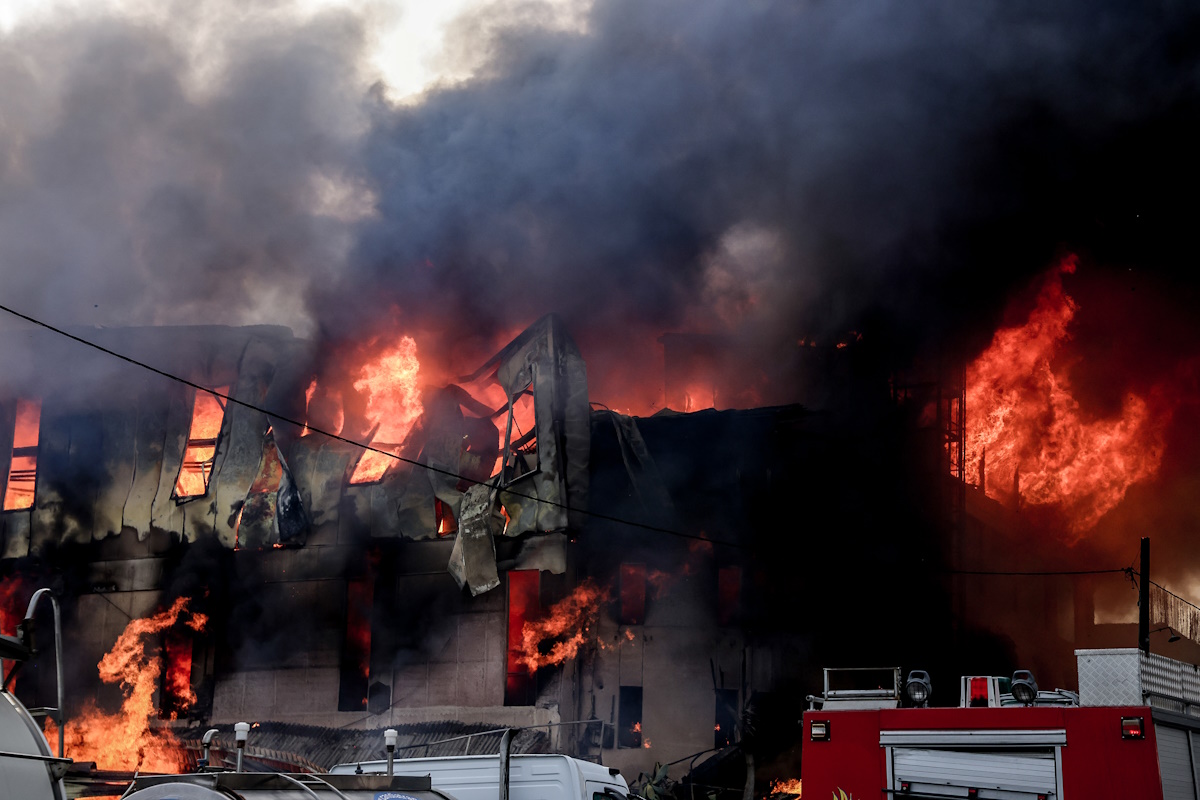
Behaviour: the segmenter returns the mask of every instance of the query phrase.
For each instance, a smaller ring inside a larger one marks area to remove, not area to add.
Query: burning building
[[[526,747],[555,747],[637,772],[657,762],[760,740],[781,740],[821,654],[881,596],[899,591],[930,609],[945,608],[933,580],[912,587],[912,571],[936,554],[941,527],[939,438],[884,389],[857,408],[821,413],[799,405],[635,417],[589,406],[585,363],[560,321],[549,316],[520,334],[472,373],[441,388],[418,384],[411,340],[372,341],[342,382],[311,370],[307,344],[279,327],[87,331],[93,343],[147,365],[169,353],[180,381],[126,363],[86,392],[7,396],[4,567],[8,587],[53,583],[64,597],[69,643],[67,748],[108,768],[160,768],[194,759],[198,726],[242,720],[306,728],[311,748],[337,730],[409,725],[417,741],[430,741],[430,725],[449,734],[505,725],[541,731]],[[97,749],[93,726],[112,726],[117,707],[157,744],[116,758]],[[867,486],[849,476],[911,462],[911,479]],[[889,639],[909,652],[934,645],[928,632],[901,625]],[[896,521],[931,533],[902,545],[891,533]],[[817,565],[844,562],[853,554],[858,584]],[[29,353],[82,345],[53,336],[31,342]],[[125,668],[96,676],[94,664],[112,662],[115,643]],[[293,740],[293,766],[321,763]],[[45,676],[34,668],[22,681],[34,693]],[[290,763],[274,749],[268,763]]]
[[[1032,666],[1044,682],[1070,685],[1069,649],[1127,635],[1128,582],[1135,530],[1159,537],[1172,586],[1192,588],[1196,370],[1195,279],[1167,277],[1191,256],[1196,168],[1195,9],[1120,3],[978,7],[956,4],[639,3],[611,0],[547,22],[495,17],[507,4],[465,12],[457,52],[483,61],[401,103],[367,69],[373,21],[348,9],[295,16],[200,5],[195,17],[127,19],[99,12],[7,31],[0,86],[13,113],[0,128],[0,245],[6,304],[112,351],[102,355],[52,333],[6,328],[0,349],[0,573],[14,605],[36,585],[53,585],[65,603],[72,726],[92,697],[99,725],[136,699],[140,735],[172,731],[169,752],[194,754],[202,725],[252,719],[273,737],[258,759],[320,768],[373,745],[363,729],[396,725],[413,746],[468,735],[445,749],[491,746],[490,727],[516,725],[538,732],[519,743],[601,758],[630,772],[732,743],[769,765],[823,665],[897,662],[948,675]],[[45,691],[46,663],[17,675],[21,692]],[[1068,249],[1079,266],[1025,285]],[[1097,575],[994,575],[1097,570]]]

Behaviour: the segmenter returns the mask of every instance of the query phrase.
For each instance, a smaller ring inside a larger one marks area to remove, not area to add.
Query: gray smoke
[[[284,3],[253,11],[227,3],[175,4],[153,17],[75,16],[20,26],[5,36],[0,53],[0,290],[5,302],[63,325],[278,323],[334,340],[356,337],[397,308],[404,323],[437,336],[433,350],[474,340],[481,351],[550,310],[563,314],[593,365],[657,359],[644,345],[665,330],[711,330],[792,347],[799,336],[836,337],[853,328],[910,349],[931,341],[959,341],[967,352],[982,345],[1008,293],[1069,247],[1100,264],[1156,268],[1188,249],[1185,231],[1195,200],[1176,201],[1197,176],[1197,12],[1189,4],[1106,1],[1061,3],[726,0],[599,0],[572,25],[548,24],[558,6],[504,1],[480,5],[456,22],[446,58],[472,77],[433,88],[414,103],[390,103],[365,66],[373,19],[345,9],[306,18],[286,15]]]
[[[1009,289],[1046,267],[1060,247],[1079,249],[1103,262],[1128,257],[1131,243],[1151,239],[1143,218],[1157,216],[1171,247],[1185,241],[1163,218],[1186,219],[1164,196],[1197,168],[1189,140],[1197,129],[1197,13],[1183,3],[1042,3],[771,2],[601,0],[578,31],[534,24],[539,6],[525,2],[492,4],[459,22],[460,51],[483,63],[474,80],[431,93],[418,105],[396,108],[376,102],[363,153],[380,214],[364,228],[344,283],[321,297],[320,316],[334,330],[365,306],[397,303],[411,315],[442,313],[470,332],[559,310],[583,339],[630,329],[715,328],[792,343],[801,333],[829,336],[875,324],[918,341],[960,333],[990,331]],[[363,285],[385,287],[387,293],[363,298]]]
[[[312,331],[303,293],[314,282],[329,280],[343,262],[353,234],[349,223],[332,199],[349,185],[362,133],[361,97],[366,85],[360,65],[365,39],[363,20],[347,13],[327,13],[302,21],[222,3],[164,5],[161,18],[126,18],[110,15],[58,16],[21,25],[0,40],[0,290],[5,303],[59,325],[232,324],[272,322]]]

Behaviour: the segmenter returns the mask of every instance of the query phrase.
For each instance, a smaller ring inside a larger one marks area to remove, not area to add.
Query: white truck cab
[[[558,754],[518,754],[510,756],[509,800],[627,800],[629,791],[627,782],[616,769]],[[500,756],[490,755],[397,759],[394,763],[395,775],[430,776],[432,788],[449,794],[458,800],[497,800],[500,781]],[[388,762],[379,760],[338,764],[329,771],[333,774],[352,774],[361,770],[365,774],[385,774]]]

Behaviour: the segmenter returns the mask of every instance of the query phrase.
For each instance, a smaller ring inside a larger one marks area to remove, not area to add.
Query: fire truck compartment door
[[[1057,797],[1058,778],[1055,752],[1049,748],[1023,752],[1019,750],[946,749],[894,747],[892,753],[893,790],[901,789],[901,783],[908,783],[910,795],[928,797],[965,797],[969,788],[977,789],[979,798],[994,798],[998,800],[1021,800],[1042,794]]]
[[[1197,797],[1194,780],[1191,749],[1189,745],[1189,733],[1181,729],[1158,724],[1155,728],[1161,779],[1164,800],[1193,800]]]

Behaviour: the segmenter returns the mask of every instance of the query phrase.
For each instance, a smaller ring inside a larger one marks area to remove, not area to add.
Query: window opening
[[[174,720],[196,702],[196,697],[192,687],[193,639],[187,632],[172,629],[166,633],[164,643],[164,664],[161,710],[161,717]]]
[[[194,397],[192,419],[182,465],[175,487],[174,495],[178,500],[206,495],[211,477],[217,443],[224,417],[226,400],[207,391],[196,390]],[[212,390],[223,395],[228,395],[229,387],[225,386]]]
[[[738,691],[734,689],[716,689],[715,723],[714,728],[714,748],[721,748],[735,744],[735,736],[738,719]]]
[[[17,403],[13,439],[13,445],[3,507],[4,511],[29,509],[33,506],[36,486],[37,456],[40,424],[41,400],[19,399]]]
[[[533,705],[536,698],[535,675],[522,660],[523,630],[526,622],[537,618],[540,612],[540,583],[538,570],[510,570],[507,574],[508,583],[507,646],[505,705],[510,706]]]
[[[525,388],[512,397],[510,401],[506,437],[506,462],[504,466],[504,485],[509,484],[536,472],[539,466],[535,399],[532,380]]]
[[[440,498],[435,498],[434,505],[437,535],[440,537],[445,537],[457,532],[458,528],[458,524],[454,514],[453,507],[445,503]]]
[[[644,564],[621,564],[619,572],[620,623],[624,625],[641,625],[645,619],[646,589],[646,568]]]
[[[370,577],[347,580],[346,590],[346,614],[339,673],[339,686],[338,711],[358,711],[367,709],[371,643],[371,614],[373,602],[373,582]]]
[[[642,709],[643,689],[639,686],[619,686],[619,711],[618,748],[643,748],[642,719]]]

